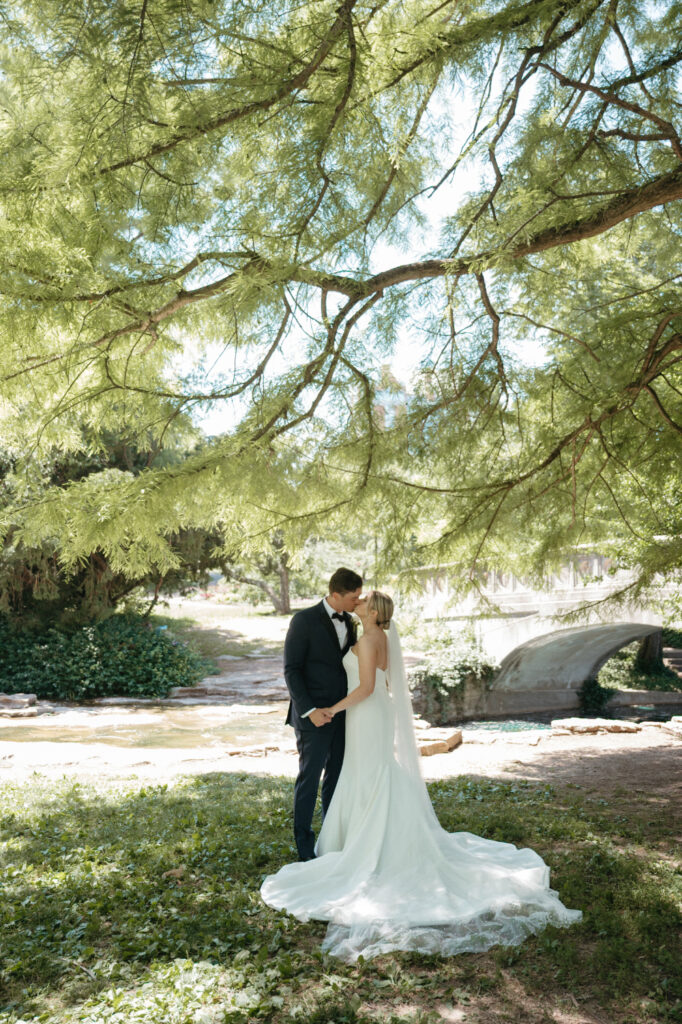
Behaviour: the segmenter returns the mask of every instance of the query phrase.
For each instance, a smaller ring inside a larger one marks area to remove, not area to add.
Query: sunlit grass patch
[[[191,607],[194,615],[155,614],[151,617],[154,624],[167,627],[172,634],[201,656],[213,660],[218,672],[217,658],[222,655],[241,657],[262,653],[269,655],[281,655],[283,641],[260,635],[266,631],[258,628],[264,617],[253,612],[246,618],[240,608],[236,610],[240,613],[235,620],[231,617],[229,605],[217,611],[213,605],[207,610],[200,601]]]

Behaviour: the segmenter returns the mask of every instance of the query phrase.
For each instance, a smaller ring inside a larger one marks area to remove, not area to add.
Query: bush
[[[161,629],[138,617],[115,615],[100,623],[69,630],[52,628],[36,633],[21,631],[11,626],[5,617],[0,617],[0,649],[3,653],[0,668],[0,690],[7,692],[30,692],[47,699],[77,701],[107,696],[164,696],[171,687],[191,685],[211,671],[208,662]]]
[[[440,632],[427,638],[424,662],[409,673],[409,681],[417,707],[432,721],[444,724],[467,713],[467,686],[479,694],[486,689],[498,667],[487,660],[480,645],[471,633],[465,632],[455,635]]]
[[[662,638],[663,646],[682,649],[682,629],[678,629],[670,627],[664,627],[662,631]]]
[[[578,692],[578,696],[582,713],[589,715],[602,715],[611,697],[616,691],[616,687],[603,686],[598,679],[591,678],[584,681]]]

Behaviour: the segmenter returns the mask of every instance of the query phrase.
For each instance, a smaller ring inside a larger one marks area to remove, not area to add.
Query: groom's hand
[[[315,709],[308,717],[311,722],[317,727],[319,727],[329,723],[332,719],[332,715],[325,709]]]

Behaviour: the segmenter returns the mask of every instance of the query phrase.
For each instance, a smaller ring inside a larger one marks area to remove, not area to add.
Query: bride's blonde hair
[[[377,611],[377,625],[387,631],[393,614],[394,607],[394,603],[391,597],[379,591],[371,590],[368,596],[368,609]]]

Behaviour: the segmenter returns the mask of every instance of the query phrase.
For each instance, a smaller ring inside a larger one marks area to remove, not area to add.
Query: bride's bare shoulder
[[[376,642],[374,638],[371,634],[363,634],[359,639],[357,643],[357,649],[366,653],[376,649]]]
[[[366,653],[373,652],[380,657],[385,649],[385,639],[379,634],[365,634],[359,638],[357,649]]]

